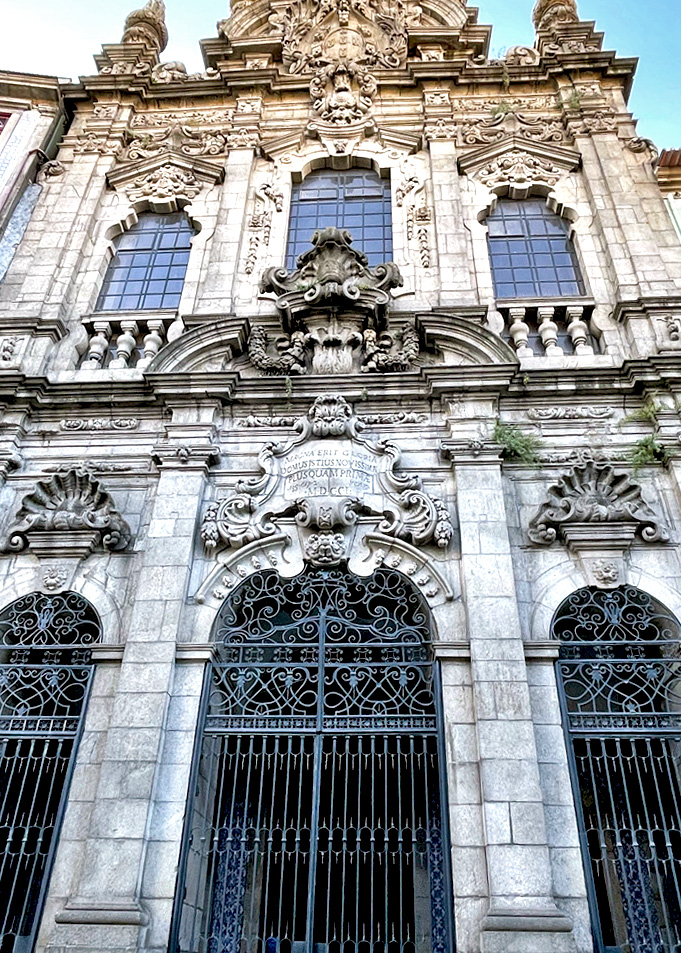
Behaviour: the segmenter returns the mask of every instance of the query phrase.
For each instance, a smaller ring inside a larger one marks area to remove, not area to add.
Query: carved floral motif
[[[477,172],[477,176],[484,185],[491,189],[501,185],[518,185],[523,186],[529,183],[542,183],[552,186],[556,184],[565,173],[565,169],[560,167],[546,159],[541,158],[520,150],[514,149],[490,161]]]
[[[190,201],[199,194],[201,186],[193,173],[170,164],[166,164],[150,172],[135,178],[127,190],[131,203],[144,199],[152,199],[157,201],[180,200]]]
[[[33,532],[56,533],[79,531],[96,531],[98,545],[107,550],[113,551],[126,549],[131,539],[130,529],[115,507],[113,500],[91,473],[84,470],[72,468],[62,473],[57,473],[47,482],[39,481],[32,492],[23,498],[21,507],[9,531],[3,549],[11,551],[20,551],[28,546]]]
[[[631,482],[627,474],[617,474],[610,465],[589,462],[573,469],[548,490],[547,499],[530,523],[528,534],[532,542],[548,545],[555,541],[563,526],[576,523],[632,523],[636,525],[636,533],[646,542],[666,541],[669,537],[653,510],[643,499],[640,486]],[[595,526],[594,535],[598,534]]]

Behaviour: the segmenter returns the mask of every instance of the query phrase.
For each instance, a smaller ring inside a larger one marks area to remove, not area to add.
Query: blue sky
[[[681,147],[681,0],[578,0],[581,18],[596,20],[598,29],[606,33],[605,48],[616,50],[622,56],[638,56],[640,61],[630,106],[640,120],[639,134],[654,140],[660,148]],[[118,42],[126,14],[144,3],[126,0],[0,0],[3,28],[0,37],[0,67],[11,70],[45,73],[74,78],[94,71],[92,56],[104,42]],[[163,59],[184,61],[191,72],[202,68],[198,39],[215,36],[215,22],[228,14],[227,0],[166,0],[170,42]],[[494,53],[511,45],[532,44],[531,12],[535,0],[470,0],[469,6],[477,5],[480,11],[480,21],[494,25],[491,48]]]

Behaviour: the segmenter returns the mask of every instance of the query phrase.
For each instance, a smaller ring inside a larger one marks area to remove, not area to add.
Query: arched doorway
[[[571,594],[559,607],[552,623],[553,636],[561,641],[558,680],[583,852],[596,950],[600,953],[676,953],[681,947],[681,786],[679,776],[681,749],[681,658],[679,654],[679,621],[650,595],[629,585],[610,590],[585,588]]]
[[[452,901],[445,816],[444,769],[438,675],[430,653],[430,622],[427,608],[411,583],[396,571],[379,570],[366,580],[343,570],[311,570],[285,581],[273,569],[255,573],[238,588],[219,614],[216,627],[217,659],[207,674],[178,885],[171,950],[270,953],[449,953],[453,948]]]
[[[100,640],[100,623],[95,609],[82,597],[73,591],[50,595],[34,592],[17,600],[0,613],[0,953],[30,953],[34,945],[72,775],[94,668],[91,662],[91,646]]]

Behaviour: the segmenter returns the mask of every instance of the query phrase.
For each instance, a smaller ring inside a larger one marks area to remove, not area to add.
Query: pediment
[[[416,326],[422,334],[427,346],[437,351],[442,357],[442,364],[453,366],[473,366],[518,364],[518,359],[512,347],[495,333],[474,320],[449,314],[443,315],[430,313],[416,316]]]
[[[196,197],[204,186],[210,187],[224,178],[224,169],[201,158],[188,156],[171,149],[148,158],[141,158],[123,163],[107,174],[108,184],[118,192],[125,192],[133,205],[143,204],[154,212],[172,212],[187,205]]]
[[[509,136],[470,152],[459,159],[459,168],[462,173],[476,178],[491,191],[509,191],[515,197],[523,197],[534,184],[552,188],[569,173],[579,168],[581,157],[579,151],[550,143],[538,143],[513,135]]]

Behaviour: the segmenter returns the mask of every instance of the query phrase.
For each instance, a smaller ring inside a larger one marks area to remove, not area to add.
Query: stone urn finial
[[[122,43],[144,43],[158,54],[166,48],[168,41],[168,33],[165,21],[165,7],[164,0],[148,0],[145,6],[129,14],[125,22],[124,32],[122,38]]]
[[[576,0],[537,0],[533,13],[533,23],[537,32],[552,32],[566,24],[579,22]]]

